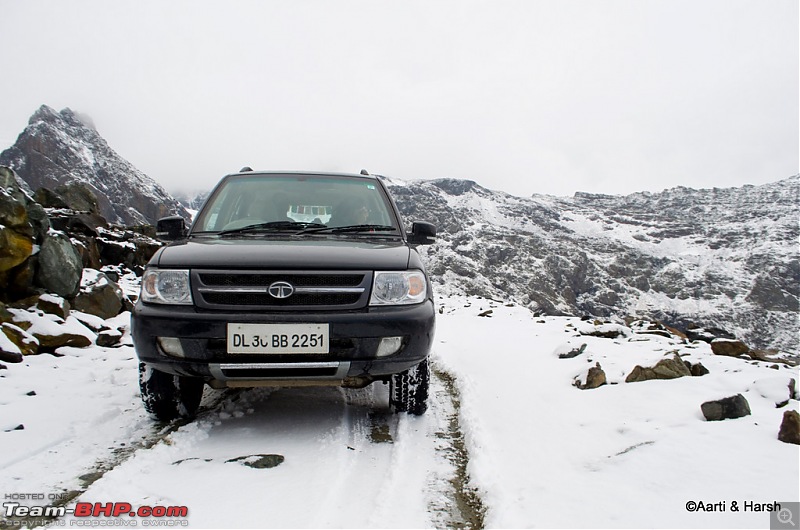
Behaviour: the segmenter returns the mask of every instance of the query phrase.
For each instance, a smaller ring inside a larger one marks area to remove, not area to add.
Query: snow
[[[769,526],[769,513],[732,512],[731,501],[768,503],[798,501],[798,447],[776,440],[784,410],[798,410],[796,398],[780,409],[775,402],[788,399],[790,379],[798,380],[797,368],[712,355],[709,344],[635,333],[617,323],[595,323],[567,317],[536,317],[520,306],[476,297],[439,298],[430,409],[423,417],[390,414],[387,388],[379,383],[359,390],[324,387],[207,391],[196,421],[161,424],[148,418],[139,401],[136,358],[130,342],[127,312],[104,323],[111,329],[122,329],[127,339],[120,348],[59,348],[57,355],[32,355],[0,372],[0,493],[80,494],[69,502],[128,502],[135,506],[188,506],[188,522],[192,528],[321,527],[464,527],[464,510],[454,491],[460,475],[476,491],[485,509],[485,527],[761,528]],[[711,372],[703,377],[624,383],[635,365],[649,366],[676,353],[685,361],[702,364]],[[719,422],[706,422],[699,408],[703,402],[741,393],[748,401],[753,415]],[[573,382],[598,362],[610,383],[597,389],[579,390]],[[260,455],[281,455],[285,459],[276,468],[256,469],[246,466]],[[686,502],[728,503],[726,512],[687,512]],[[580,333],[595,329],[625,332],[612,340]],[[558,357],[585,345],[583,352],[571,358]],[[467,453],[459,455],[459,434]]]

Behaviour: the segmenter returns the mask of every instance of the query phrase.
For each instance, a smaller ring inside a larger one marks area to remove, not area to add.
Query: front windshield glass
[[[331,227],[341,227],[357,225],[382,225],[397,228],[397,223],[382,188],[372,179],[342,176],[285,175],[241,175],[227,178],[203,208],[193,226],[192,233],[229,231],[267,223],[279,223],[292,231],[291,223],[306,223]]]

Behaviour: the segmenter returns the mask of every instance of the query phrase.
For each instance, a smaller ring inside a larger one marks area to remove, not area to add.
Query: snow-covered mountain
[[[31,117],[27,126],[13,146],[0,153],[0,165],[11,167],[33,192],[42,187],[52,190],[66,184],[80,182],[88,185],[97,196],[100,214],[112,223],[128,225],[154,224],[158,218],[170,215],[180,215],[189,220],[190,214],[155,181],[137,169],[114,151],[93,127],[68,108],[58,112],[43,104]]]
[[[406,219],[432,221],[440,228],[437,244],[424,248],[429,267],[444,295],[462,293],[514,300],[544,314],[653,317],[683,330],[692,325],[723,328],[751,346],[797,352],[800,345],[798,317],[800,290],[800,229],[800,174],[772,184],[725,189],[697,190],[679,187],[662,192],[614,196],[579,193],[569,199],[540,195],[522,198],[482,187],[471,181],[445,179],[411,182],[387,180]]]
[[[721,328],[755,348],[773,348],[795,353],[800,352],[800,248],[800,174],[772,184],[703,191],[680,187],[660,192],[614,196],[578,193],[571,197],[534,196],[525,198],[487,189],[472,181],[449,179],[406,181],[386,179],[406,220],[431,220],[439,229],[438,243],[422,249],[440,294],[473,295],[512,300],[545,315],[582,315],[654,318],[681,329],[693,326]],[[97,195],[101,214],[112,222],[127,224],[153,223],[160,217],[176,213],[190,219],[189,209],[197,209],[208,193],[188,194],[180,202],[112,150],[97,132],[68,108],[58,113],[44,105],[35,113],[14,146],[0,154],[0,165],[9,165],[34,189],[79,181],[90,185]]]

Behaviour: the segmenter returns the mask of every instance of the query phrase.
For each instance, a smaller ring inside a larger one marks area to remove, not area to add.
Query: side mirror
[[[161,239],[166,240],[175,240],[180,239],[186,236],[187,230],[185,222],[183,218],[179,216],[172,216],[159,219],[156,226],[156,236]]]
[[[426,222],[413,222],[411,232],[408,237],[408,242],[412,244],[425,245],[434,243],[435,241],[437,230],[433,224]]]

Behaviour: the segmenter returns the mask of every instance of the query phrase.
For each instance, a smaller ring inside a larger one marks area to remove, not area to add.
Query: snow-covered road
[[[389,414],[387,388],[379,384],[359,390],[320,387],[215,391],[207,389],[199,417],[193,422],[154,423],[140,405],[133,348],[60,348],[60,356],[38,355],[0,371],[0,493],[7,502],[75,507],[77,503],[129,503],[133,506],[188,507],[188,516],[175,520],[195,528],[286,527],[768,527],[769,513],[733,511],[732,504],[798,501],[798,448],[776,440],[783,411],[798,408],[798,400],[776,409],[798,368],[715,356],[706,343],[686,344],[676,338],[630,335],[612,339],[583,335],[588,323],[576,318],[534,317],[527,309],[482,299],[441,299],[435,347],[431,406],[424,417]],[[623,382],[635,365],[649,366],[676,353],[691,363],[702,362],[710,374],[665,381]],[[705,422],[699,408],[702,402],[740,393],[747,398],[753,415],[723,422]],[[599,361],[610,383],[594,390],[580,390],[572,384]],[[726,510],[687,512],[686,503],[702,501]],[[113,518],[104,522],[146,525],[149,519]],[[557,354],[585,344],[582,354],[561,360]],[[53,524],[73,525],[87,520],[68,515]]]

